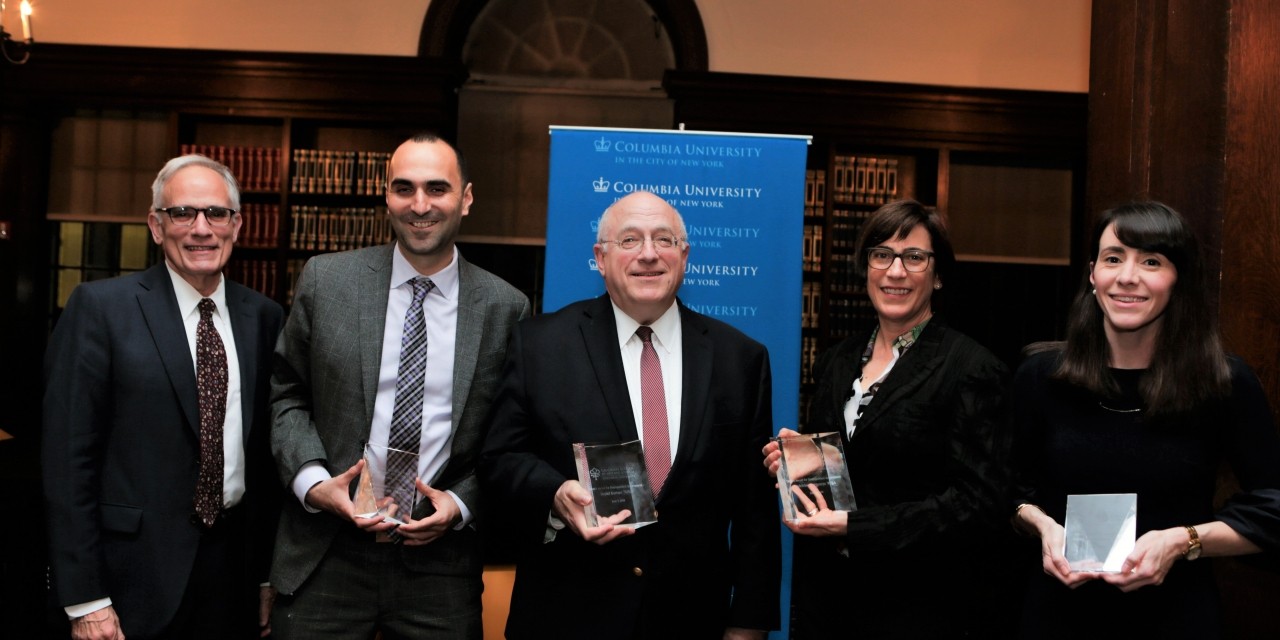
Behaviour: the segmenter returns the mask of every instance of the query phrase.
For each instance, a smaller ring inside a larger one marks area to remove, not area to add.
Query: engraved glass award
[[[833,432],[773,438],[778,444],[781,455],[777,477],[784,519],[791,522],[806,511],[795,494],[796,490],[801,493],[817,506],[816,494],[820,494],[830,510],[853,511],[857,508],[848,474],[840,433]]]
[[[1065,544],[1064,555],[1073,571],[1103,572],[1116,573],[1120,572],[1125,559],[1134,549],[1136,538],[1136,512],[1137,494],[1122,494],[1068,495],[1065,523]]]
[[[639,527],[656,521],[656,511],[645,464],[641,442],[637,440],[625,443],[592,445],[574,442],[573,447],[579,482],[591,493],[594,501],[585,508],[589,526],[598,526],[598,519],[618,513],[625,509],[630,510],[631,516],[614,526]]]
[[[371,518],[382,515],[387,522],[404,525],[406,516],[411,516],[420,496],[412,483],[418,472],[418,454],[373,444],[366,444],[364,451],[365,465],[361,472],[353,501],[357,518]],[[388,469],[407,475],[408,484],[401,488],[404,495],[394,496],[392,490],[387,488],[386,477]],[[393,514],[390,509],[392,504],[399,505]]]

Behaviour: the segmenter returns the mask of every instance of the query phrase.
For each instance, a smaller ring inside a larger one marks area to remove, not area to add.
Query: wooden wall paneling
[[[992,151],[1021,151],[1032,148],[1080,155],[1085,134],[1084,113],[1086,98],[1083,94],[982,89],[741,74],[668,71],[663,84],[670,97],[676,100],[676,121],[691,129],[730,131],[734,130],[813,135],[818,138],[853,139],[870,143],[981,149]]]
[[[1280,25],[1280,6],[1274,3],[1233,1],[1229,64],[1231,71],[1227,86],[1228,121],[1226,130],[1224,208],[1222,230],[1222,327],[1229,347],[1247,358],[1267,388],[1275,409],[1280,409],[1280,211],[1280,164],[1275,157],[1280,145],[1280,123],[1275,110],[1280,98]]]
[[[1280,239],[1280,168],[1275,154],[1280,145],[1280,125],[1275,108],[1280,92],[1280,7],[1272,2],[1237,0],[1230,2],[1225,112],[1226,120],[1224,153],[1212,159],[1223,161],[1221,240],[1221,296],[1219,306],[1222,328],[1228,348],[1246,359],[1257,373],[1270,400],[1273,411],[1280,409]],[[1276,620],[1268,612],[1280,596],[1280,560],[1268,554],[1219,563],[1220,582],[1227,608],[1228,632],[1235,638],[1268,638],[1276,636]]]
[[[866,149],[889,154],[910,153],[929,160],[916,186],[941,212],[948,212],[954,153],[969,152],[1029,158],[1051,158],[1071,168],[1075,181],[1072,191],[1074,229],[1083,197],[1087,95],[1050,92],[994,90],[740,74],[668,71],[663,85],[676,104],[675,121],[688,129],[813,135],[822,152],[810,156],[829,169],[839,149]],[[1016,365],[1021,347],[1032,341],[1058,338],[1074,284],[1074,268],[1038,265],[965,263],[947,288],[950,304],[943,310],[952,324],[988,346],[1010,365]],[[820,344],[833,332],[824,313]],[[833,178],[828,174],[829,193]]]
[[[1280,268],[1276,239],[1280,234],[1280,171],[1273,156],[1280,141],[1280,124],[1275,117],[1280,61],[1274,44],[1280,40],[1280,6],[1254,0],[1097,0],[1093,6],[1090,93],[1088,202],[1091,216],[1114,203],[1134,197],[1151,197],[1167,202],[1186,216],[1203,242],[1227,348],[1243,357],[1257,371],[1273,408],[1280,407]],[[1276,634],[1270,608],[1280,595],[1280,561],[1265,556],[1217,561],[1215,565],[1224,597],[1227,638],[1271,638]],[[1235,479],[1225,475],[1219,487],[1220,500],[1236,490]]]
[[[435,126],[456,121],[455,90],[466,75],[459,66],[436,59],[383,56],[361,56],[160,49],[44,44],[26,65],[3,70],[5,91],[0,102],[6,109],[39,105],[112,106],[140,109],[202,110],[243,115],[293,115],[298,117],[418,121]]]
[[[1094,3],[1089,106],[1089,158],[1090,174],[1087,201],[1089,221],[1107,207],[1137,198],[1153,198],[1171,205],[1186,217],[1208,250],[1206,256],[1211,273],[1218,268],[1217,248],[1220,243],[1226,115],[1225,106],[1227,11],[1223,1],[1175,0],[1109,0]]]

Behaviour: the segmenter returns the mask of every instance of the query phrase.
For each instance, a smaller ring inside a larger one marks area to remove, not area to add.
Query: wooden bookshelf
[[[1082,219],[1087,95],[1048,92],[991,90],[723,73],[672,71],[663,82],[676,107],[676,120],[688,129],[813,135],[805,193],[805,261],[802,341],[801,410],[813,381],[810,368],[818,354],[843,338],[868,330],[876,318],[862,285],[853,274],[855,244],[862,222],[884,202],[910,197],[940,212],[948,222],[959,261],[934,306],[950,323],[984,344],[1012,366],[1018,359],[1022,345],[1059,336],[1073,286],[1073,234]]]
[[[301,262],[316,253],[379,243],[389,238],[377,176],[357,177],[356,159],[366,160],[364,168],[385,166],[385,155],[413,131],[433,131],[451,138],[456,124],[456,90],[464,75],[458,64],[435,59],[416,58],[44,45],[27,66],[0,68],[3,154],[9,158],[18,150],[35,150],[26,163],[13,163],[0,174],[0,192],[21,195],[4,199],[22,213],[12,228],[44,248],[47,279],[33,284],[48,291],[49,318],[56,318],[67,291],[80,281],[112,276],[137,268],[136,226],[144,224],[150,204],[150,183],[165,160],[186,151],[202,152],[231,166],[242,186],[242,233],[227,272],[284,304]],[[80,247],[79,253],[61,250],[64,235]],[[142,269],[159,259],[153,250],[143,255]],[[301,168],[309,172],[306,184],[291,182]]]

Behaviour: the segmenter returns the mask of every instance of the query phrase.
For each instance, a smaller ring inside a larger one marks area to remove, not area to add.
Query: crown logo
[[[595,192],[600,193],[607,193],[609,186],[609,181],[602,176],[597,180],[592,182],[593,188]]]
[[[602,137],[594,141],[594,146],[597,152],[607,152],[611,149],[612,143],[604,137]]]

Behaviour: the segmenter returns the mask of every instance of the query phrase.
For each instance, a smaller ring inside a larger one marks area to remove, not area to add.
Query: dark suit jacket
[[[171,620],[184,593],[203,527],[192,520],[199,455],[197,392],[194,365],[169,274],[163,262],[141,273],[79,285],[73,292],[51,338],[45,361],[43,472],[49,526],[50,562],[58,605],[66,606],[110,596],[128,636],[154,634]],[[284,318],[280,305],[228,279],[225,283],[227,310],[239,359],[247,471],[244,505],[252,516],[249,531],[263,534],[252,541],[252,555],[263,562],[246,577],[246,587],[256,594],[256,585],[264,579],[280,490],[269,468],[267,384],[271,350]],[[245,612],[256,617],[256,607]]]
[[[682,423],[674,463],[657,502],[658,522],[603,546],[587,543],[566,528],[550,544],[541,544],[555,493],[566,479],[576,479],[571,443],[615,443],[638,439],[637,422],[631,408],[611,303],[604,295],[520,324],[513,335],[481,465],[482,482],[522,543],[507,628],[508,638],[560,638],[641,637],[660,638],[719,637],[726,626],[769,629],[778,627],[780,557],[778,508],[772,481],[762,465],[761,448],[771,433],[771,374],[766,348],[728,325],[680,307],[683,342]]]
[[[796,536],[793,590],[796,638],[824,638],[836,632],[864,637],[958,637],[983,619],[991,594],[1012,576],[1000,547],[1012,533],[1004,506],[1009,435],[1006,407],[1008,368],[983,347],[948,326],[936,315],[890,372],[844,446],[858,509],[850,514],[845,539]],[[826,352],[816,364],[818,383],[803,432],[846,432],[843,411],[854,380],[861,375],[861,358],[870,334],[848,338]],[[846,613],[831,617],[832,608]]]
[[[297,283],[294,305],[276,350],[276,367],[272,377],[273,448],[280,477],[287,486],[306,462],[321,460],[332,475],[339,475],[359,460],[369,435],[377,389],[394,244],[318,256],[308,261]],[[437,490],[452,490],[479,517],[475,464],[483,438],[483,423],[495,390],[510,328],[530,311],[528,299],[508,283],[459,257],[459,298],[455,347],[452,424],[454,431],[450,459],[437,477],[424,480]],[[284,502],[271,581],[284,594],[293,594],[313,572],[341,528],[355,526],[325,513],[308,513],[291,493]],[[401,558],[412,570],[449,575],[480,575],[482,564],[474,529],[450,530],[442,539],[425,546],[401,546]]]

